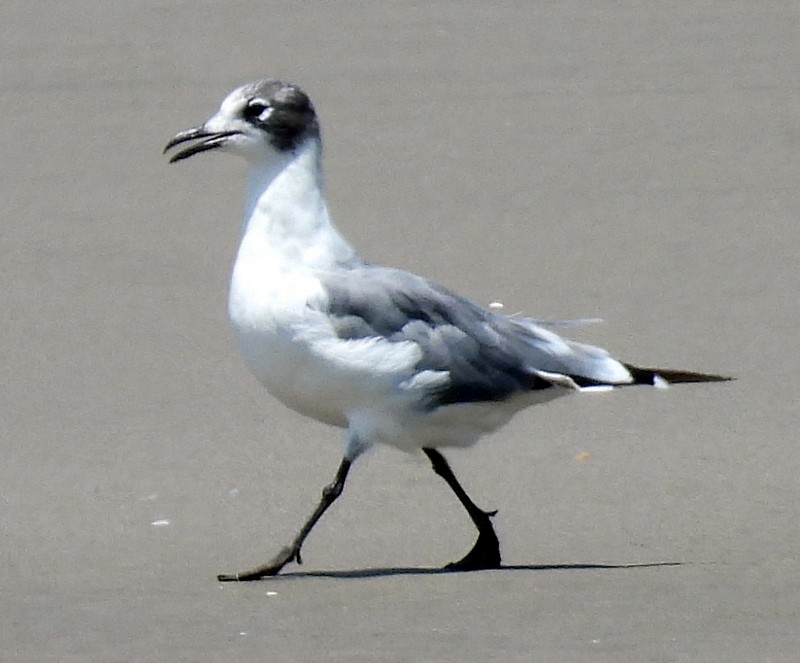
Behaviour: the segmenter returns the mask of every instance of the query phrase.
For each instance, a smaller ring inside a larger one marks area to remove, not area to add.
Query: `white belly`
[[[332,396],[330,385],[326,385],[312,365],[308,347],[297,342],[297,328],[304,324],[308,298],[313,293],[304,291],[304,285],[313,288],[314,283],[297,281],[295,286],[287,290],[274,281],[258,288],[248,287],[241,266],[237,265],[232,281],[229,302],[229,313],[232,329],[245,364],[270,394],[289,407],[306,416],[337,426],[347,426],[342,407]]]
[[[309,274],[264,274],[261,264],[253,271],[240,261],[235,266],[229,302],[230,321],[241,353],[247,366],[271,394],[287,406],[304,415],[335,426],[346,427],[353,413],[387,407],[406,409],[415,395],[402,389],[402,382],[414,375],[414,369],[421,352],[413,343],[394,343],[381,339],[343,340],[338,338],[323,312],[308,303],[324,298],[319,281]]]

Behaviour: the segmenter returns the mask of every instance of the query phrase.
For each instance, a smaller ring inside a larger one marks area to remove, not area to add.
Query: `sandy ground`
[[[525,10],[488,8],[482,3],[317,3],[7,3],[0,10],[0,37],[2,357],[0,464],[0,659],[11,662],[152,661],[796,661],[800,650],[800,453],[797,445],[800,123],[800,6],[790,2],[531,3]],[[524,413],[503,431],[470,451],[449,454],[457,473],[481,506],[495,508],[507,569],[473,574],[441,574],[433,570],[466,551],[474,533],[450,492],[422,460],[381,448],[357,464],[346,493],[306,543],[305,564],[272,581],[220,586],[214,575],[262,562],[290,537],[336,469],[342,445],[338,432],[301,419],[271,400],[242,367],[226,326],[225,297],[243,197],[243,164],[218,154],[169,167],[160,149],[175,132],[204,120],[233,86],[266,75],[297,80],[311,93],[323,120],[330,205],[341,228],[368,258],[418,271],[477,299],[543,317],[601,316],[606,322],[577,332],[631,361],[733,373],[738,382],[572,398]]]

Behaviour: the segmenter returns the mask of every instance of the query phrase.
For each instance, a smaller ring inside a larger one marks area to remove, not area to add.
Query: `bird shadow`
[[[484,571],[458,571],[440,567],[377,567],[360,569],[340,570],[290,571],[269,578],[270,581],[303,578],[321,578],[354,579],[400,576],[407,575],[411,576],[424,575],[455,575],[488,572],[555,571],[588,570],[612,570],[635,569],[676,566],[682,566],[685,562],[671,561],[658,561],[660,562],[611,564],[595,563],[530,564],[514,565],[503,565],[498,568]]]

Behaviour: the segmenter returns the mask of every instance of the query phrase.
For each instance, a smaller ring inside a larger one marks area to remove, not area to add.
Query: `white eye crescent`
[[[252,99],[245,108],[243,112],[244,119],[253,120],[257,120],[263,123],[269,118],[273,111],[273,107],[267,102],[261,99]]]

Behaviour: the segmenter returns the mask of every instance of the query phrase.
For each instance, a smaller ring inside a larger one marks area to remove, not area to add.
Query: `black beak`
[[[182,131],[169,141],[164,149],[164,153],[177,145],[194,140],[199,141],[176,153],[170,158],[169,162],[172,163],[182,160],[199,153],[220,147],[224,144],[229,137],[241,133],[235,130],[219,132],[208,132],[203,125]]]

